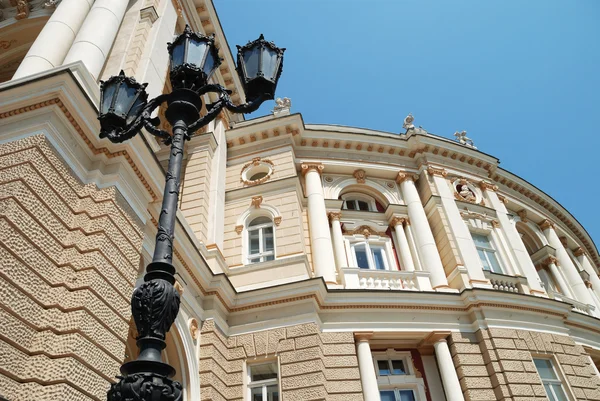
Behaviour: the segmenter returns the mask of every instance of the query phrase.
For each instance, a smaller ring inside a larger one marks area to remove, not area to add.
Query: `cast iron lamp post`
[[[136,360],[122,364],[118,382],[112,385],[108,393],[108,401],[180,401],[182,397],[182,385],[171,379],[175,373],[175,369],[162,361],[161,352],[165,347],[165,338],[179,311],[180,297],[173,285],[175,269],[172,263],[173,243],[184,142],[190,139],[197,130],[215,119],[224,108],[237,113],[249,113],[256,110],[266,100],[273,99],[276,86],[282,71],[284,49],[276,47],[272,42],[265,41],[262,35],[258,39],[238,48],[238,61],[237,70],[247,97],[247,104],[235,105],[230,100],[230,92],[221,86],[207,83],[212,74],[221,62],[213,38],[192,32],[187,25],[184,32],[168,45],[171,63],[170,76],[173,91],[150,100],[145,90],[146,84],[140,84],[122,73],[101,83],[101,96],[99,118],[101,125],[100,137],[119,143],[132,138],[143,127],[171,147],[167,173],[152,262],[147,266],[143,284],[135,289],[131,301],[132,313],[139,335],[136,339],[140,352]],[[152,112],[165,101],[167,105],[165,116],[172,127],[172,134],[157,128],[161,120],[151,117]],[[206,105],[207,113],[201,118],[202,96],[212,92],[218,94],[218,101]]]

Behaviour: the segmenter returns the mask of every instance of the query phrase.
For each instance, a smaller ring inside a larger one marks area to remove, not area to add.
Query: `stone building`
[[[526,181],[501,168],[497,159],[476,149],[460,135],[458,141],[432,135],[405,122],[406,133],[395,134],[355,128],[307,124],[282,101],[274,114],[249,120],[225,113],[187,144],[176,233],[175,262],[182,305],[164,353],[185,388],[185,400],[380,400],[384,401],[531,400],[600,400],[600,304],[599,253],[587,232],[559,203]],[[98,139],[99,80],[123,71],[148,85],[150,97],[169,89],[166,44],[188,24],[196,31],[215,35],[224,62],[212,79],[232,90],[234,102],[245,99],[214,5],[208,0],[5,0],[0,2],[0,310],[0,395],[9,400],[102,400],[123,361],[135,357],[135,327],[131,324],[130,295],[151,257],[168,151],[146,132],[121,145]]]

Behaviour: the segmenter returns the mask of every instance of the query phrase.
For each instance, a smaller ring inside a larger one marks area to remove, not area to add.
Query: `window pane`
[[[279,401],[278,385],[267,386],[267,395],[268,401]]]
[[[268,252],[266,251],[271,251],[274,249],[273,234],[273,227],[267,227],[263,229],[264,248],[263,251]]]
[[[407,374],[405,368],[404,369],[404,364],[402,360],[392,360],[392,374],[397,375],[403,375]]]
[[[411,390],[400,390],[400,401],[415,401],[414,392]]]
[[[378,360],[377,362],[379,371],[379,375],[384,376],[390,375],[390,371],[388,361],[386,360]]]
[[[254,230],[249,232],[250,254],[257,254],[260,252],[259,245],[259,231],[257,230]]]
[[[383,251],[381,248],[371,248],[375,265],[375,269],[380,270],[385,270],[385,265]]]
[[[250,176],[250,181],[253,181],[258,180],[266,176],[267,176],[268,173],[266,172],[261,172],[254,174],[251,178]]]
[[[268,363],[269,364],[254,365],[250,367],[250,374],[252,382],[264,380],[277,378],[277,368],[276,364]]]
[[[480,249],[477,249],[480,259],[483,265],[483,269],[488,271],[491,270],[491,266],[489,264],[484,251]]]
[[[476,246],[491,249],[492,247],[491,248],[490,242],[487,236],[482,235],[478,234],[471,234]]]
[[[552,367],[551,361],[547,359],[534,359],[535,365],[542,380],[549,379],[556,380],[557,378]]]
[[[269,255],[265,257],[264,260],[266,261],[270,261],[274,260],[274,255]]]
[[[562,390],[562,386],[559,384],[552,384],[550,385],[554,391],[557,401],[567,401],[567,399],[563,389]]]
[[[354,248],[355,253],[358,267],[362,268],[369,269],[369,265],[366,250],[366,248],[364,244],[360,244],[362,245],[356,245]]]
[[[263,216],[264,217],[260,217],[253,219],[249,225],[250,226],[255,226],[264,224],[271,223],[271,219],[269,217]]]
[[[395,401],[395,396],[394,391],[380,391],[380,397],[381,401]]]
[[[344,202],[346,210],[356,210],[355,202],[352,200],[348,200]]]
[[[551,389],[549,384],[544,384],[544,388],[547,394],[549,400],[552,401],[557,401],[555,397],[554,397]]]
[[[490,251],[486,251],[488,258],[492,271],[500,273],[502,272],[500,265],[495,252]]]
[[[263,401],[262,391],[262,387],[251,388],[251,400],[254,401]]]
[[[362,201],[358,200],[360,201],[357,201],[358,205],[358,209],[362,211],[369,211],[369,206],[367,202]]]

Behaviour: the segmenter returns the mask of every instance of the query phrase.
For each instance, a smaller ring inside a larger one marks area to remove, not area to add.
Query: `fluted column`
[[[371,351],[369,343],[369,339],[372,337],[372,333],[355,333],[355,337],[357,342],[357,352],[359,369],[364,399],[366,401],[380,401],[380,398],[376,374]]]
[[[41,72],[62,65],[62,64],[95,0],[62,0],[31,46],[25,57],[19,66],[12,79],[16,79]]]
[[[521,270],[527,279],[530,292],[535,295],[541,295],[545,294],[542,284],[536,269],[515,225],[510,221],[505,204],[501,201],[496,192],[497,186],[491,184],[483,181],[479,185],[484,192],[493,209],[497,211],[497,218],[501,229],[504,233],[509,244],[508,251],[512,253],[519,266],[517,270]]]
[[[587,288],[576,267],[573,263],[559,238],[554,228],[554,224],[548,220],[546,220],[539,225],[551,246],[556,249],[556,256],[561,267],[571,287],[571,292],[575,295],[575,299],[586,304],[595,305],[595,303],[588,291]]]
[[[337,284],[335,269],[335,262],[324,197],[320,174],[324,167],[322,164],[314,163],[301,164],[302,170],[305,177],[305,188],[308,201],[308,218],[310,231],[311,247],[314,269],[316,277],[323,277],[326,283]]]
[[[590,281],[594,292],[600,300],[600,279],[597,274],[589,259],[585,253],[584,249],[580,247],[574,251],[574,255],[577,259],[581,265],[584,270],[590,275]]]
[[[104,65],[117,34],[129,2],[122,0],[97,0],[92,7],[76,37],[64,61],[65,64],[81,60],[91,74],[97,79]]]
[[[398,246],[397,251],[399,259],[402,263],[403,270],[411,272],[415,270],[415,268],[408,241],[403,225],[406,219],[401,217],[393,217],[390,224],[394,229]]]
[[[348,267],[347,257],[344,245],[344,241],[342,229],[340,220],[341,218],[341,212],[329,212],[328,215],[331,225],[331,232],[334,254],[336,265],[339,272],[341,268]]]
[[[447,279],[432,232],[417,190],[414,182],[415,176],[403,173],[399,173],[397,179],[400,184],[404,199],[407,205],[408,213],[415,236],[415,240],[424,269],[430,272],[430,276],[433,289],[438,289],[449,288]]]
[[[557,258],[551,256],[542,263],[547,265],[554,280],[559,286],[561,291],[565,296],[570,298],[575,299],[570,287],[564,279],[557,266],[558,262]]]
[[[445,339],[440,339],[434,343],[434,347],[440,375],[442,380],[447,401],[464,401],[464,397],[457,374],[447,342]]]

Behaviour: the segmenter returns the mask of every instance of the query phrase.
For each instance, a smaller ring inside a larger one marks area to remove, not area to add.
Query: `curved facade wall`
[[[225,113],[186,145],[174,261],[183,306],[166,344],[165,359],[175,367],[187,400],[435,400],[600,400],[600,288],[598,251],[583,227],[548,195],[500,167],[498,160],[472,147],[413,128],[401,134],[327,125],[308,125],[284,107],[270,115],[247,121]],[[105,78],[122,68],[149,84],[149,91],[156,95],[166,89],[167,58],[164,45],[187,24],[226,43],[212,2],[136,0],[115,14],[115,22],[101,38],[102,58],[88,53],[71,38],[60,47],[73,64],[61,67],[30,63],[19,70],[19,80],[0,85],[0,210],[2,267],[0,274],[0,396],[10,400],[102,400],[122,361],[134,358],[136,330],[130,320],[129,297],[152,253],[168,151],[149,137],[118,145],[97,138],[98,76]],[[213,79],[234,91],[235,102],[243,98],[230,53],[221,51],[225,61]],[[95,26],[98,22],[91,11],[79,15],[78,26]],[[108,11],[110,2],[88,1],[87,8]],[[64,15],[66,0],[61,1],[55,15]],[[42,29],[38,44],[48,40]],[[34,45],[27,56],[36,61]]]

